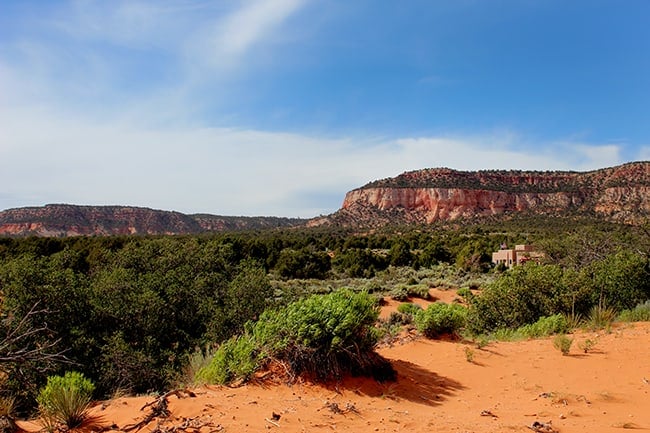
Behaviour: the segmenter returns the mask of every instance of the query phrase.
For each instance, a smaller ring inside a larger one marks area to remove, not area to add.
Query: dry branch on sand
[[[168,408],[168,398],[173,395],[179,398],[192,397],[196,396],[192,391],[186,390],[173,390],[162,395],[155,400],[144,405],[141,410],[151,407],[151,411],[144,419],[137,423],[125,426],[120,430],[124,432],[138,431],[157,418],[165,419],[168,418],[171,414]],[[183,430],[191,426],[189,426],[182,428],[175,427],[173,431],[178,429]],[[159,425],[156,430],[160,429]]]

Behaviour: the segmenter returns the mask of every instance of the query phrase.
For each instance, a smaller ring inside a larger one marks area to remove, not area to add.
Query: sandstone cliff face
[[[428,169],[405,173],[395,178],[376,181],[347,193],[341,210],[328,219],[313,220],[312,225],[335,223],[348,220],[363,224],[371,220],[398,223],[406,222],[431,223],[436,221],[483,217],[517,213],[549,214],[585,213],[624,223],[640,223],[650,218],[650,162],[640,162],[589,172],[548,172],[492,171],[464,172],[447,169]]]
[[[585,198],[579,193],[575,194],[559,192],[555,193],[527,193],[515,194],[497,191],[481,190],[469,190],[453,188],[369,188],[350,192],[346,195],[342,208],[348,210],[358,206],[365,207],[374,207],[380,210],[399,208],[418,214],[418,218],[428,223],[440,220],[449,220],[465,217],[487,216],[501,214],[507,212],[538,211],[562,211],[572,207],[581,206]]]

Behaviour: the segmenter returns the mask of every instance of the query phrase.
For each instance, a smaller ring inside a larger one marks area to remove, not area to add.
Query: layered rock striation
[[[589,214],[617,222],[635,224],[648,220],[650,216],[650,162],[636,162],[615,167],[585,172],[498,171],[494,170],[472,172],[458,171],[446,168],[419,170],[405,173],[397,177],[375,181],[347,193],[341,209],[331,217],[314,221],[313,225],[351,221],[362,223],[422,223],[520,213],[552,215],[574,213]]]

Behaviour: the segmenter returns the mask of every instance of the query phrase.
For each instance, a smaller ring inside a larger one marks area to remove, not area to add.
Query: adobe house
[[[508,249],[506,244],[502,244],[500,250],[492,253],[492,262],[496,265],[503,264],[509,268],[523,263],[529,260],[541,258],[543,254],[536,251],[532,245],[516,245],[514,249]]]

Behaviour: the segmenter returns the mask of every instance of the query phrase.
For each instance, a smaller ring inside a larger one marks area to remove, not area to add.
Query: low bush
[[[414,297],[424,299],[426,300],[430,298],[429,289],[427,285],[419,284],[412,285],[408,285],[400,284],[395,287],[389,292],[389,296],[393,299],[399,301],[405,301],[409,298]]]
[[[597,343],[597,339],[586,339],[582,341],[581,341],[578,346],[585,353],[587,353],[593,350]]]
[[[568,355],[574,339],[572,339],[563,334],[555,336],[553,343],[554,347],[560,351],[564,355]]]
[[[569,331],[568,323],[564,315],[560,314],[544,317],[543,317],[532,324],[522,326],[516,331],[526,338],[536,338],[548,336],[560,333],[565,333]]]
[[[236,379],[247,380],[254,373],[258,366],[255,354],[256,348],[255,342],[248,336],[233,337],[222,344],[211,356],[210,362],[199,369],[195,376],[194,381],[197,384],[205,384],[209,383],[226,384]]]
[[[88,417],[88,411],[94,389],[94,384],[80,373],[76,372],[68,372],[63,376],[52,376],[48,378],[46,386],[41,391],[37,399],[41,413],[49,424],[61,424],[65,426],[69,429],[73,429],[80,426]]]
[[[429,288],[428,285],[420,284],[415,284],[417,285],[412,285],[407,288],[410,297],[415,297],[427,300],[430,298]]]
[[[409,293],[408,289],[406,285],[399,285],[395,287],[389,292],[389,294],[390,298],[397,301],[404,301],[408,300],[409,294]]]
[[[625,310],[620,313],[617,320],[628,322],[646,321],[650,321],[650,301],[646,301],[645,303],[639,304],[633,309],[629,310]]]
[[[355,293],[347,288],[325,295],[314,295],[292,303],[283,309],[265,311],[254,325],[249,323],[245,334],[227,342],[216,351],[212,362],[198,373],[199,380],[211,383],[228,383],[238,379],[246,379],[255,371],[271,360],[279,361],[287,366],[292,376],[306,375],[317,380],[339,379],[346,373],[372,376],[379,380],[394,379],[394,372],[388,361],[373,351],[380,335],[374,325],[378,318],[379,311],[376,299],[365,292]]]
[[[415,316],[415,323],[418,331],[429,338],[434,338],[446,334],[456,334],[465,326],[467,317],[467,308],[456,304],[435,303],[428,306],[426,310],[419,311]]]
[[[465,300],[465,302],[470,303],[473,299],[476,296],[471,292],[471,288],[465,287],[457,290],[457,295]]]
[[[422,311],[422,307],[420,305],[412,303],[402,303],[397,307],[397,311],[400,313],[409,315],[414,316],[421,311]]]

